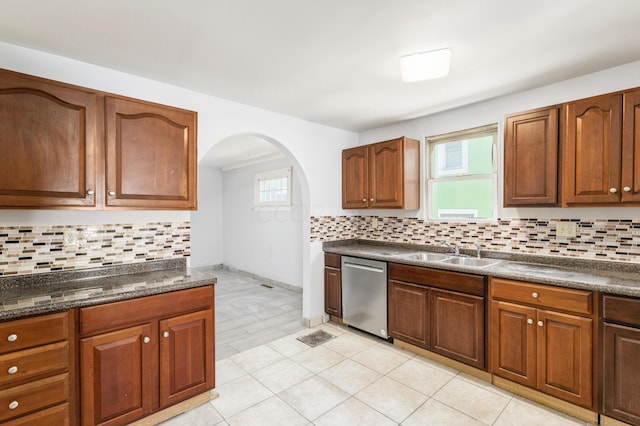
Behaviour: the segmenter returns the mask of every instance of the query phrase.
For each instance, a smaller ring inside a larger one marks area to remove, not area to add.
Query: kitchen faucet
[[[459,245],[454,243],[453,245],[445,241],[442,241],[442,244],[449,248],[453,250],[453,254],[457,256],[460,255],[459,249],[460,249]]]
[[[481,245],[477,243],[473,243],[473,246],[475,246],[477,250],[477,258],[481,258]]]

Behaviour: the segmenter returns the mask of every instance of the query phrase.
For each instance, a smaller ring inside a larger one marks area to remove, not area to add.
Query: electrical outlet
[[[64,247],[75,246],[77,245],[77,230],[75,229],[65,229],[63,235],[63,245]]]
[[[556,237],[562,237],[575,238],[577,235],[577,222],[557,222],[556,227]]]
[[[377,228],[378,226],[378,219],[375,217],[373,217],[371,221],[371,225],[373,228]]]

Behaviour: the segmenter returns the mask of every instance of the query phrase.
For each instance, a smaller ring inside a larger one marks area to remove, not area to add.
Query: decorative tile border
[[[500,252],[573,257],[588,259],[635,262],[640,264],[640,221],[624,220],[581,220],[577,219],[543,220],[528,218],[501,219],[489,222],[430,222],[415,218],[380,217],[376,216],[336,216],[332,217],[311,217],[311,241],[332,241],[356,238],[377,241],[387,241],[427,245],[438,244],[442,241],[459,244],[462,248],[473,249],[473,243],[479,243],[484,250]],[[556,237],[556,224],[561,221],[569,221],[577,223],[577,238]],[[377,227],[373,227],[374,219],[378,222]]]
[[[159,223],[117,224],[70,226],[24,226],[0,227],[0,276],[19,275],[67,270],[94,268],[110,265],[129,264],[158,260],[181,258],[190,256],[191,245],[190,240],[190,222],[157,222]],[[65,229],[74,229],[77,235],[77,244],[64,247],[63,242]]]

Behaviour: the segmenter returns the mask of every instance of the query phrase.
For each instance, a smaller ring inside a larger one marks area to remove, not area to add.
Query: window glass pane
[[[490,177],[485,178],[473,178],[433,181],[430,190],[432,203],[431,218],[493,218],[495,180]]]
[[[443,142],[435,144],[432,155],[431,178],[437,178],[447,176],[461,176],[473,174],[489,174],[494,172],[493,157],[493,144],[494,138],[492,134],[484,136],[466,139]]]

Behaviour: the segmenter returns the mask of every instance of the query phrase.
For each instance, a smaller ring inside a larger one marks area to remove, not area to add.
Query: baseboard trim
[[[288,290],[294,292],[298,293],[302,293],[303,291],[302,287],[300,287],[282,282],[268,278],[249,272],[227,265],[221,264],[216,269],[226,270],[232,272],[238,273],[255,279],[263,281],[267,284]]]
[[[130,426],[152,426],[162,422],[206,403],[220,396],[217,392],[212,390],[201,394],[176,404],[130,424]]]
[[[600,415],[600,425],[603,426],[630,426],[630,424],[616,419],[614,419],[604,415]]]

